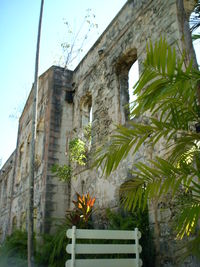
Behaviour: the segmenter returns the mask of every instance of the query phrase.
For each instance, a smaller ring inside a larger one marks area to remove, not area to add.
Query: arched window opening
[[[3,237],[3,231],[1,227],[0,228],[0,243],[2,241]]]
[[[137,96],[134,94],[134,90],[133,88],[139,79],[139,69],[138,60],[136,60],[131,67],[128,74],[128,83],[129,99],[129,110],[130,114],[133,106],[133,102],[136,100]],[[131,117],[130,118],[131,120]]]
[[[30,161],[30,147],[31,139],[31,135],[29,134],[27,139],[26,148],[26,156],[25,161],[26,159],[26,165],[25,170],[26,176],[29,172],[29,168],[30,164],[29,159]]]
[[[8,185],[8,181],[7,178],[4,182],[3,191],[3,202],[2,200],[3,204],[4,208],[5,207],[7,203],[7,193],[8,187],[7,189]]]
[[[85,181],[83,179],[81,182],[81,193],[84,194],[85,192]]]
[[[87,155],[91,148],[91,134],[93,117],[92,102],[92,96],[88,93],[84,96],[83,96],[80,102],[81,120],[81,125],[80,138],[84,141],[85,145],[85,147],[86,153]]]
[[[93,119],[92,106],[90,107],[89,118],[89,123],[92,124]]]
[[[23,160],[24,148],[24,143],[22,143],[19,149],[19,166],[21,166]]]
[[[33,214],[33,224],[34,232],[36,232],[37,226],[37,216],[38,212],[36,207],[34,207]]]
[[[132,103],[134,99],[133,86],[137,81],[139,76],[138,65],[137,54],[137,50],[135,49],[131,49],[125,53],[117,60],[116,65],[116,73],[118,77],[119,99],[119,106],[120,110],[119,117],[119,122],[123,125],[126,121],[130,120],[130,103]]]
[[[22,176],[24,172],[25,167],[24,164],[25,164],[24,161],[24,143],[22,143],[19,148],[18,161],[18,167],[16,180],[16,184],[20,184],[19,183],[21,180]]]
[[[26,212],[22,212],[21,214],[20,223],[20,227],[22,231],[25,231],[26,229]]]
[[[15,215],[12,220],[12,231],[15,231],[17,228],[17,218]]]
[[[88,98],[83,99],[83,101],[81,107],[81,126],[82,128],[86,127],[89,123],[92,123],[92,100],[91,96],[86,97]]]

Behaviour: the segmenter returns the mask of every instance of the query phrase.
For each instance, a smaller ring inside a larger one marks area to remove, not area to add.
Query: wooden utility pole
[[[39,22],[38,28],[37,43],[36,51],[35,66],[34,82],[33,91],[33,95],[32,116],[31,138],[30,157],[30,165],[29,186],[29,192],[28,213],[28,267],[33,267],[34,265],[34,242],[33,223],[33,219],[34,197],[34,177],[35,155],[35,145],[36,137],[37,115],[37,106],[38,84],[38,78],[39,56],[40,40],[41,30],[42,19],[44,0],[41,0],[41,4]]]

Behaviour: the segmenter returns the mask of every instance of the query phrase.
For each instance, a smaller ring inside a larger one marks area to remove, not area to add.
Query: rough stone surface
[[[102,142],[106,140],[117,124],[127,124],[127,111],[125,107],[129,100],[128,87],[128,72],[133,63],[138,60],[141,73],[147,43],[150,37],[153,42],[159,39],[161,35],[165,36],[170,45],[175,45],[178,50],[186,49],[191,58],[192,50],[188,51],[191,40],[188,33],[188,25],[187,20],[193,7],[194,1],[170,0],[129,0],[96,42],[74,71],[65,70],[59,67],[53,66],[40,77],[39,82],[38,116],[35,173],[35,229],[37,233],[53,231],[51,218],[64,216],[65,210],[69,208],[76,191],[80,193],[88,192],[96,198],[96,206],[102,215],[106,207],[117,208],[119,201],[119,188],[127,178],[133,163],[139,160],[144,160],[155,155],[162,154],[162,143],[153,149],[143,146],[133,159],[130,153],[127,159],[123,161],[115,172],[106,179],[102,175],[102,169],[90,169],[90,159],[84,167],[73,164],[74,170],[71,186],[59,180],[51,174],[51,167],[54,163],[65,164],[69,161],[68,148],[70,140],[76,137],[83,138],[84,127],[89,123],[91,107],[92,109],[92,123],[91,144],[89,159],[92,153]],[[1,170],[0,181],[0,213],[1,240],[10,232],[15,226],[23,228],[26,224],[28,179],[29,171],[29,151],[30,147],[32,90],[19,121],[18,140],[16,150]],[[163,205],[160,204],[158,215],[160,226],[161,261],[163,266],[177,266],[174,252],[177,245],[171,229],[171,220],[174,216],[173,209],[173,203],[163,199]],[[154,208],[150,205],[149,215],[152,229],[154,227],[155,217]],[[189,259],[184,266],[195,266],[193,260]],[[144,121],[149,119],[144,117],[139,119]],[[185,4],[185,12],[182,5]]]

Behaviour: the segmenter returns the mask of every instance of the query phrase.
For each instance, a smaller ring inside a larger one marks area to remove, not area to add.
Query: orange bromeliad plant
[[[92,213],[94,204],[95,202],[95,198],[92,198],[89,194],[89,193],[81,195],[78,193],[76,193],[76,200],[73,201],[74,206],[75,206],[73,211],[67,212],[67,217],[70,222],[71,225],[74,225],[81,228],[88,228],[89,226],[89,219]]]
[[[74,205],[75,205],[75,209],[80,213],[80,217],[83,218],[83,221],[88,222],[89,217],[91,216],[92,210],[93,207],[95,202],[95,198],[90,197],[89,193],[86,194],[81,196],[80,194],[76,193],[77,197],[77,201],[73,201]]]

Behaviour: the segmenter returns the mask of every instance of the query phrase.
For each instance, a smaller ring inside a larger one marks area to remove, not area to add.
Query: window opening
[[[24,231],[26,230],[26,212],[22,212],[21,215],[21,223],[20,221],[21,225],[19,226],[21,226],[21,230]]]
[[[89,123],[92,124],[93,117],[92,116],[92,106],[90,107],[89,116]]]
[[[82,126],[83,128],[88,125],[88,124],[92,122],[92,106],[91,99],[88,99],[88,101],[85,101],[83,104],[81,109],[82,113]]]
[[[129,100],[129,108],[130,114],[133,107],[133,101],[135,101],[137,97],[134,93],[134,92],[133,88],[138,81],[139,79],[139,69],[138,60],[136,60],[131,67],[128,74],[128,84]],[[130,119],[132,119],[131,116]]]
[[[36,232],[36,231],[37,227],[36,229],[37,223],[37,213],[38,215],[37,209],[38,208],[34,207],[33,212],[33,224],[34,232]]]
[[[15,215],[12,220],[12,229],[14,232],[17,228],[17,218]]]
[[[120,109],[119,120],[121,124],[123,124],[127,121],[130,120],[130,103],[132,103],[134,99],[133,92],[133,86],[136,82],[138,80],[139,74],[138,68],[137,51],[136,49],[130,49],[132,50],[126,52],[122,57],[120,57],[116,63],[116,73],[118,77],[119,95],[119,111]]]
[[[6,206],[7,200],[7,186],[8,182],[7,184],[7,178],[4,182],[3,191],[3,199],[2,203],[3,201],[3,206]]]

